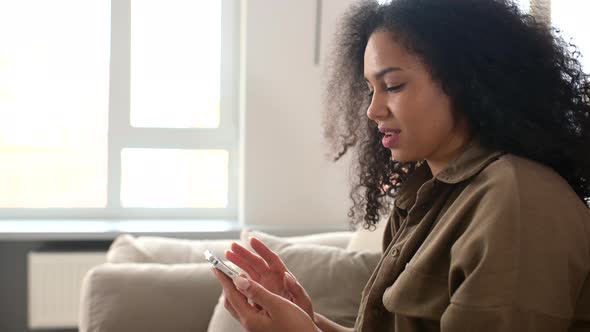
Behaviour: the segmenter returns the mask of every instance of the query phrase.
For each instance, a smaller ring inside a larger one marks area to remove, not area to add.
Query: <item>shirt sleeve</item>
[[[470,331],[485,332],[489,331],[522,332],[567,331],[571,324],[577,298],[587,274],[588,260],[587,240],[584,231],[578,228],[575,222],[565,221],[552,202],[547,201],[542,193],[519,193],[519,187],[513,182],[491,182],[481,186],[482,192],[473,196],[477,201],[466,215],[467,224],[452,246],[449,273],[450,304],[441,317],[441,332]]]

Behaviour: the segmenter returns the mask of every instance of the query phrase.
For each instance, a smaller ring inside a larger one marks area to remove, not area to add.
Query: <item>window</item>
[[[590,12],[590,2],[587,0],[551,0],[551,14],[552,24],[562,31],[562,36],[568,41],[570,41],[578,47],[581,53],[580,61],[586,73],[590,73],[590,36],[588,33],[589,27],[588,20],[588,16]]]
[[[0,2],[0,28],[3,32],[0,38],[0,218],[235,218],[237,214],[238,64],[238,0],[195,1],[191,0],[21,0]]]
[[[522,10],[526,12],[530,12],[530,0],[517,0],[515,1],[521,9]]]

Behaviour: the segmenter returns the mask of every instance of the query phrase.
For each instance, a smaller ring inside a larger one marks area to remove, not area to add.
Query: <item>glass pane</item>
[[[220,118],[221,22],[221,0],[196,1],[192,0],[131,0],[131,125],[137,127],[186,128],[215,128],[219,126]]]
[[[228,152],[224,150],[190,150],[168,149],[122,149],[122,175],[121,198],[123,207],[176,208],[223,208],[227,207],[228,187]]]
[[[0,92],[0,207],[11,208],[65,208],[104,207],[106,203],[108,96],[110,45],[110,1],[44,0],[0,1]]]
[[[566,40],[570,41],[580,49],[582,58],[580,59],[586,73],[590,73],[590,35],[588,32],[590,28],[588,21],[588,16],[590,12],[590,2],[587,0],[553,0],[551,6],[552,18],[552,22],[554,26],[562,30],[562,35]]]

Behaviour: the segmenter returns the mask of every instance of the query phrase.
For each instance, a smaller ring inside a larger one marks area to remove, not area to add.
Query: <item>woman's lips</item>
[[[401,132],[402,131],[393,131],[389,132],[386,132],[382,140],[382,143],[384,147],[390,149],[398,145],[399,140]]]

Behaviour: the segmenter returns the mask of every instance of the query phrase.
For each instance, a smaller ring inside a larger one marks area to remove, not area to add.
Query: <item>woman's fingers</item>
[[[277,254],[270,249],[261,241],[254,237],[250,237],[250,244],[255,251],[265,260],[271,270],[276,271],[287,271],[287,267]]]
[[[285,276],[284,280],[285,286],[289,291],[292,297],[292,302],[294,303],[306,312],[313,320],[314,315],[312,304],[309,296],[305,290],[296,280],[294,276],[290,272],[285,272]]]
[[[241,292],[237,290],[234,284],[231,279],[221,272],[216,269],[213,269],[214,274],[220,282],[222,286],[225,298],[228,304],[225,308],[230,307],[233,311],[237,320],[243,321],[244,317],[257,313],[259,310],[255,308],[249,304],[247,298]]]
[[[240,256],[235,253],[231,251],[225,251],[225,256],[229,261],[233,263],[248,274],[250,277],[258,281],[260,277],[260,273],[254,269],[251,265]]]
[[[227,311],[238,321],[240,320],[239,316],[235,309],[233,307],[230,301],[224,296],[224,306]]]
[[[249,331],[261,332],[274,331],[294,331],[299,332],[312,331],[316,332],[319,331],[310,316],[299,307],[287,300],[271,292],[255,281],[246,279],[239,277],[232,280],[219,271],[214,270],[215,275],[222,285],[226,299],[225,306],[239,321],[244,328]],[[248,299],[259,305],[263,310],[258,309],[248,303]]]
[[[231,251],[241,258],[244,262],[248,264],[252,269],[260,274],[263,274],[267,272],[269,267],[265,260],[241,245],[235,242],[231,243]]]
[[[302,287],[289,272],[285,272],[285,285],[286,287],[292,295],[296,298],[304,297],[307,295],[305,291]]]
[[[279,272],[288,271],[287,267],[277,254],[270,249],[263,243],[255,237],[250,237],[250,244],[252,247],[260,256],[253,253],[234,241],[231,246],[231,252],[226,252],[227,259],[231,261],[249,274],[254,278],[258,280],[251,272],[256,272],[259,276],[267,273],[268,269]]]
[[[253,280],[236,279],[234,284],[251,300],[259,305],[264,309],[256,314],[247,313],[244,317],[243,326],[250,331],[298,331],[296,332],[311,331],[318,332],[319,330],[313,321],[313,312],[309,313],[306,312],[296,305],[280,296],[276,295]],[[260,315],[262,311],[265,315]]]

